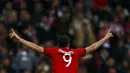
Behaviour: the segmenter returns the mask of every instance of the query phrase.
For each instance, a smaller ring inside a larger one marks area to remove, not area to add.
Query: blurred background
[[[64,34],[68,35],[71,39],[71,48],[75,48],[84,47],[88,46],[97,41],[101,39],[106,33],[111,26],[114,37],[104,43],[99,49],[88,55],[84,57],[79,60],[79,73],[130,73],[130,0],[0,0],[0,73],[52,73],[51,68],[52,64],[50,58],[47,57],[37,52],[33,51],[21,44],[21,43],[14,39],[13,40],[8,37],[10,28],[12,28],[18,33],[20,37],[44,47],[55,47],[57,42],[57,40],[56,42],[58,36]]]

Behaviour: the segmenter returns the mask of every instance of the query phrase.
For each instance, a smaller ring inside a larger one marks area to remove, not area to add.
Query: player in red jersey
[[[16,39],[25,45],[33,49],[34,50],[35,50],[50,57],[52,61],[52,69],[53,73],[78,73],[78,60],[79,58],[84,56],[89,53],[95,50],[100,47],[101,43],[102,44],[108,39],[113,36],[111,32],[109,31],[111,30],[110,28],[107,34],[106,34],[104,38],[103,38],[97,42],[93,44],[88,47],[84,48],[80,48],[73,50],[75,49],[69,49],[69,45],[70,41],[69,37],[65,35],[59,37],[58,40],[58,48],[44,48],[39,46],[35,44],[25,40],[21,38],[15,33],[13,29],[11,29],[11,33],[9,34],[10,38],[14,38]]]

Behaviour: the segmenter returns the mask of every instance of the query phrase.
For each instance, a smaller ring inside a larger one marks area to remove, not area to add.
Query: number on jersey
[[[67,61],[66,67],[70,66],[71,62],[72,62],[72,58],[70,53],[66,53],[63,55],[63,59],[66,63]],[[66,56],[69,56],[69,59],[66,59]]]

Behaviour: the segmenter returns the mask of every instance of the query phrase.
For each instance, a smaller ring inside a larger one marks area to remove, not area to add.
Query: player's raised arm
[[[97,42],[96,42],[88,47],[84,48],[86,49],[86,53],[88,53],[92,52],[92,51],[97,49],[98,48],[107,40],[111,37],[113,37],[112,33],[109,31],[111,31],[111,27],[107,33],[104,38],[103,38]]]
[[[9,35],[11,39],[14,38],[15,38],[26,46],[31,48],[32,49],[37,51],[41,53],[45,52],[44,51],[44,48],[39,46],[35,44],[25,40],[21,38],[17,35],[13,29],[11,29],[11,31]]]

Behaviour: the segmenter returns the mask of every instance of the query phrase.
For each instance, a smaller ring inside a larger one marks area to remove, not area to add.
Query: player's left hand
[[[107,39],[114,36],[113,35],[111,32],[111,28],[110,28],[105,36],[106,40]]]

